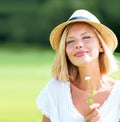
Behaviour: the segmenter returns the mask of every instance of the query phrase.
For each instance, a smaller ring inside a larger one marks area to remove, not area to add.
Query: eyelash
[[[86,36],[81,39],[88,39],[92,37],[90,36]]]
[[[73,40],[69,41],[66,43],[69,44],[75,41]]]

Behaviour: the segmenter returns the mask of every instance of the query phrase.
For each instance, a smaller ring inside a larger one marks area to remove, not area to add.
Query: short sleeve
[[[38,94],[37,101],[37,106],[40,111],[52,121],[50,122],[59,122],[58,111],[58,103],[60,95],[58,87],[59,87],[59,83],[56,81],[52,80],[52,82],[51,80],[41,92],[39,96]]]
[[[53,108],[50,108],[50,101],[48,93],[48,91],[47,86],[46,89],[45,87],[37,98],[37,106],[40,111],[42,111],[43,114],[49,118],[52,118],[50,117],[51,115],[51,109]]]

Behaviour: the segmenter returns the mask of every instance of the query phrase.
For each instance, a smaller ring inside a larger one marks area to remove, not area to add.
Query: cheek
[[[66,54],[69,60],[71,60],[72,56],[72,52],[73,52],[71,48],[67,47],[66,48]]]
[[[94,41],[93,45],[97,47],[101,47],[100,46],[99,40],[92,40]]]
[[[99,45],[96,41],[96,44],[93,39],[93,41],[94,43],[89,43],[86,45],[92,48],[98,48],[99,46]]]
[[[91,55],[95,58],[97,58],[99,56],[100,50],[100,45],[97,43],[91,43],[93,44],[89,44],[90,49],[91,51]]]
[[[99,43],[95,42],[97,43],[91,43],[87,46],[92,50],[98,52],[100,52],[100,47]]]
[[[99,57],[99,50],[97,48],[93,48],[95,49],[92,49],[91,53],[91,57],[95,59]]]

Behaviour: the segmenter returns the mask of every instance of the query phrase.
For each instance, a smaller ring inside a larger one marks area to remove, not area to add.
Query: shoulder
[[[106,82],[109,87],[113,87],[116,83],[119,87],[120,84],[120,80],[118,80],[108,77],[104,77],[104,78]]]
[[[117,87],[118,87],[120,93],[120,80],[116,80],[115,82]]]
[[[120,80],[116,80],[111,78],[109,79],[109,83],[112,89],[114,89],[114,90],[120,97]]]
[[[50,99],[55,99],[56,94],[57,94],[61,91],[59,90],[62,86],[62,82],[61,82],[57,80],[53,79],[46,84],[46,85],[41,91],[38,96],[38,99],[37,99],[40,104],[40,101],[47,101],[45,102],[50,101]]]
[[[67,87],[69,86],[69,82],[64,82],[59,80],[53,79],[49,81],[45,87],[44,89],[43,87],[43,91],[45,91],[49,94],[53,95],[62,93],[62,90],[63,92],[66,88]]]
[[[67,83],[59,80],[53,79],[50,81],[49,81],[46,87],[48,87],[48,89],[53,89],[51,90],[55,89],[59,89],[63,87],[63,86]]]
[[[113,78],[109,77],[104,77],[104,79],[105,83],[104,81],[106,89],[109,89],[111,91],[112,90],[113,92],[113,90],[119,93],[120,93],[120,80],[117,80]]]
[[[58,80],[53,78],[53,79],[48,82],[47,86],[52,87],[61,86],[63,83],[63,81]]]
[[[63,97],[64,92],[68,86],[68,84],[70,83],[61,81],[54,79],[52,79],[52,80],[48,82],[46,86],[44,87],[40,93],[37,98],[37,102],[39,106],[41,102],[42,103],[46,103],[49,104],[47,103],[51,104],[49,103],[53,104],[51,103],[57,104],[59,100]]]
[[[112,96],[110,97],[114,99],[115,98],[116,103],[118,100],[119,105],[120,103],[119,99],[120,101],[120,80],[116,80],[116,79],[109,78],[108,82],[109,83],[105,85],[107,85],[109,90],[110,90],[110,95],[108,96]]]

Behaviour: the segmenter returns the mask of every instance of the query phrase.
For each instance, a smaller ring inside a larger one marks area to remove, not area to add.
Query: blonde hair
[[[52,68],[52,73],[53,77],[59,80],[64,81],[69,81],[69,76],[68,69],[67,60],[65,48],[65,41],[67,33],[67,30],[65,29],[61,37],[61,39],[59,43],[61,43],[59,45],[59,49],[55,57],[54,62]]]
[[[66,37],[68,33],[68,30],[69,26],[64,29],[66,30],[64,30],[59,43],[59,48],[54,60],[52,68],[52,73],[53,77],[57,79],[57,80],[66,81],[75,80],[79,74],[79,72],[77,66],[73,65],[69,60],[67,57],[66,52],[66,42],[65,44]],[[107,46],[105,42],[99,33],[96,29],[94,29],[98,37],[98,39],[99,39],[104,51],[102,52],[100,52],[99,57],[99,64],[100,70],[102,75],[105,75],[111,72],[112,71],[116,70],[117,67],[115,58],[114,57],[114,56],[110,50]]]
[[[112,51],[107,47],[107,45],[99,33],[96,29],[94,29],[101,44],[103,49],[103,52],[99,54],[99,65],[101,73],[101,74],[105,75],[115,71],[119,68],[118,67],[117,62],[114,56]]]

